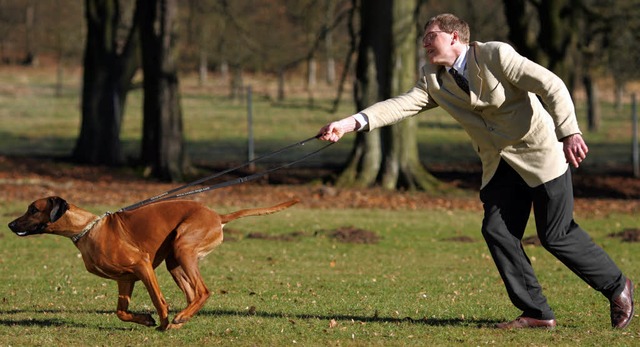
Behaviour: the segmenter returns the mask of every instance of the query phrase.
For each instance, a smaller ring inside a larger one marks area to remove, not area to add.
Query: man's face
[[[423,37],[423,47],[425,48],[428,60],[433,64],[439,65],[452,66],[457,56],[453,48],[455,41],[454,33],[448,33],[441,30],[437,24],[432,24],[426,28]]]

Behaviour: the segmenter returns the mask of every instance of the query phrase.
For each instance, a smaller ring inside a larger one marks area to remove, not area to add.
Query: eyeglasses
[[[427,33],[426,32],[423,38],[423,42],[425,43],[429,43],[433,41],[437,36],[438,33],[448,33],[450,32],[442,31],[431,31]]]

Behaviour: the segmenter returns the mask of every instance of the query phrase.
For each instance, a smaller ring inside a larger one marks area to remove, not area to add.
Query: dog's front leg
[[[118,285],[119,294],[118,298],[117,313],[118,318],[123,321],[128,322],[132,322],[140,324],[147,326],[157,326],[155,321],[150,314],[140,314],[130,313],[128,309],[135,282],[133,281],[117,281]]]
[[[157,329],[160,330],[164,330],[180,328],[182,324],[169,324],[168,313],[169,308],[167,303],[160,290],[156,275],[152,266],[150,263],[145,262],[139,265],[135,271],[139,278],[144,284],[156,309],[159,316],[160,324]]]

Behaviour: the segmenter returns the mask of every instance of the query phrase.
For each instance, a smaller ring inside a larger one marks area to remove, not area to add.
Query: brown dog
[[[9,228],[19,236],[49,233],[71,238],[81,253],[87,270],[96,275],[117,281],[119,290],[117,316],[122,320],[149,326],[157,325],[150,314],[137,314],[127,311],[135,281],[141,280],[147,289],[160,318],[159,330],[179,328],[201,309],[210,294],[202,279],[198,266],[198,259],[204,257],[223,241],[223,226],[231,221],[242,217],[269,214],[285,209],[298,202],[294,200],[266,208],[247,209],[228,214],[220,215],[199,203],[185,200],[174,200],[149,204],[130,211],[107,214],[99,217],[87,211],[68,203],[60,197],[50,197],[33,201],[24,215],[9,223]],[[187,307],[176,315],[170,325],[168,318],[168,306],[160,290],[154,270],[163,260],[175,281],[186,296]]]

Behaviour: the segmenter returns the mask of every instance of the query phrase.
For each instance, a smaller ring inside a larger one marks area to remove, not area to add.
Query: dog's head
[[[63,199],[56,196],[38,199],[30,204],[25,214],[18,218],[8,224],[9,228],[18,236],[25,236],[46,233],[49,225],[56,222],[69,208],[68,203]]]

